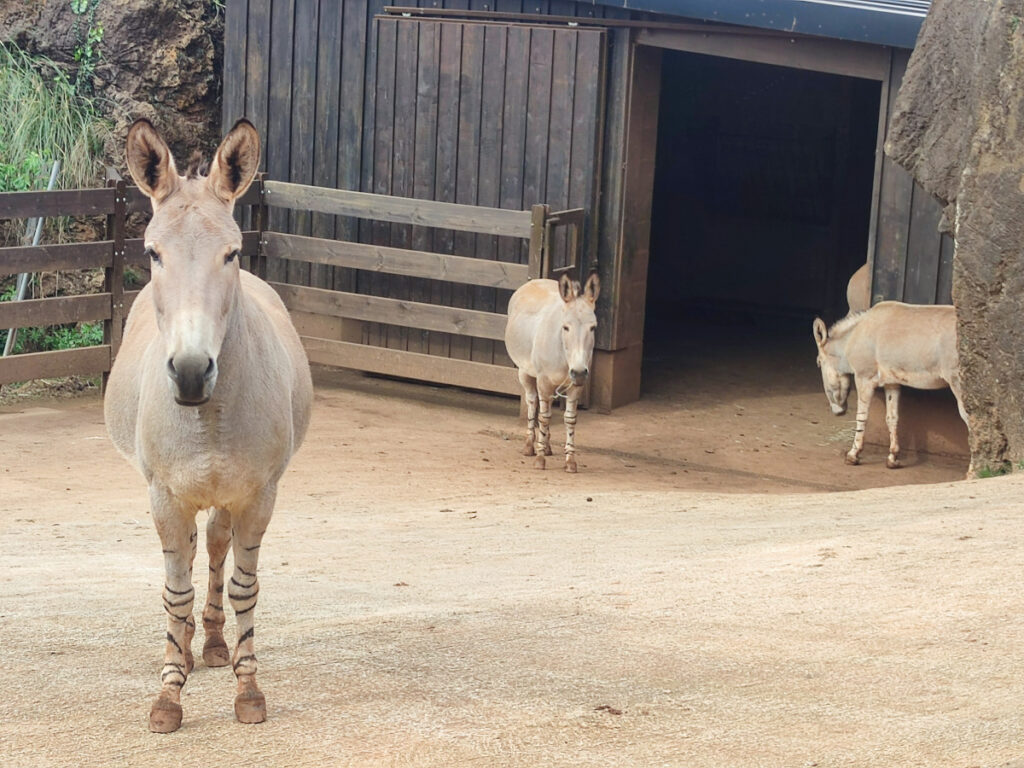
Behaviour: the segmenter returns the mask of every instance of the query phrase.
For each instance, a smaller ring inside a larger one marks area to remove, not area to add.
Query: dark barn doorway
[[[663,53],[644,336],[643,395],[654,395],[687,371],[713,363],[774,370],[784,377],[786,368],[810,369],[812,387],[816,374],[810,328],[815,314],[834,321],[846,313],[846,282],[867,256],[881,85],[877,81],[670,50]]]

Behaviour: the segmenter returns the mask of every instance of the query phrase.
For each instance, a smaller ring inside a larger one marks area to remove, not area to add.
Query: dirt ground
[[[787,389],[751,387],[748,375],[708,361],[612,415],[582,412],[577,432],[582,471],[567,476],[555,456],[541,473],[519,454],[523,430],[514,400],[319,369],[311,433],[285,476],[262,552],[256,639],[270,719],[260,726],[241,726],[232,717],[232,672],[198,665],[184,690],[184,727],[172,735],[151,735],[145,726],[163,655],[162,557],[148,514],[145,485],[108,443],[96,392],[71,399],[16,398],[0,409],[0,766],[256,765],[291,766],[1024,766],[1024,596],[1018,588],[1024,555],[1024,475],[963,482],[964,459],[920,454],[899,472],[884,469],[884,449],[869,445],[862,467],[843,465],[852,422],[830,416],[814,370]],[[202,542],[196,572],[206,571]]]

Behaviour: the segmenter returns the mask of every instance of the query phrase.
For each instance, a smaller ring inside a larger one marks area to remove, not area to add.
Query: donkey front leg
[[[151,506],[154,522],[162,543],[165,565],[165,583],[163,591],[163,605],[168,617],[164,661],[161,671],[161,690],[150,711],[150,731],[168,734],[178,729],[182,721],[181,692],[193,665],[190,646],[195,627],[192,611],[195,592],[192,583],[192,566],[196,549],[197,530],[194,510],[186,508],[166,489],[153,484],[150,488]]]
[[[579,394],[579,388],[573,387],[567,395],[564,414],[564,423],[566,432],[565,447],[565,472],[576,473],[577,469],[575,442],[574,438],[577,419],[577,409]]]
[[[853,445],[845,458],[846,463],[853,465],[859,464],[859,457],[863,449],[864,433],[871,403],[875,388],[874,384],[857,378],[855,382],[858,398],[855,433]]]
[[[537,437],[535,444],[536,459],[533,466],[538,469],[544,469],[546,464],[545,457],[552,454],[550,446],[550,427],[551,407],[554,390],[542,379],[537,380],[539,405]]]
[[[228,595],[236,616],[238,639],[232,665],[237,679],[237,693],[234,705],[236,717],[241,723],[259,723],[266,719],[265,697],[256,683],[257,663],[254,648],[254,615],[259,589],[257,574],[258,557],[263,535],[270,520],[276,495],[276,486],[268,485],[248,508],[237,512],[232,516],[232,543],[234,567],[228,588]]]
[[[898,442],[897,432],[898,418],[898,407],[900,388],[899,384],[888,384],[884,386],[886,402],[886,421],[890,437],[890,451],[886,461],[887,467],[891,469],[902,467],[899,458],[900,448]]]
[[[223,509],[214,509],[209,516],[206,529],[207,549],[209,557],[209,581],[206,601],[202,616],[205,636],[203,651],[204,662],[210,667],[227,666],[230,662],[230,652],[223,636],[225,618],[223,594],[224,584],[224,567],[231,541],[231,524],[230,513]]]
[[[527,437],[523,452],[524,456],[533,456],[535,452],[538,406],[538,394],[536,378],[531,376],[520,370],[519,379],[524,391],[524,396],[527,412]]]

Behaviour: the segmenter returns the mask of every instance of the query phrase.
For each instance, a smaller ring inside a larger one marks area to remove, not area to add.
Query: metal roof
[[[684,17],[876,44],[913,49],[921,24],[931,4],[930,0],[594,0],[599,4]]]

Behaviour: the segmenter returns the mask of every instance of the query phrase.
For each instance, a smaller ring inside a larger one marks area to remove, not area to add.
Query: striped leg
[[[534,445],[536,438],[538,402],[538,396],[536,379],[520,370],[519,375],[520,382],[524,389],[524,396],[527,408],[527,439],[523,451],[523,455],[532,457],[535,453]]]
[[[900,467],[899,455],[900,449],[897,436],[898,414],[898,405],[901,386],[897,385],[885,385],[886,411],[886,420],[890,437],[890,451],[886,461],[887,468],[893,469]]]
[[[164,660],[161,672],[161,690],[150,711],[150,731],[165,733],[177,730],[182,718],[180,695],[193,664],[190,645],[195,626],[192,610],[195,592],[192,583],[192,564],[195,556],[197,533],[194,510],[187,510],[167,491],[154,485],[149,488],[153,518],[163,547],[165,566],[165,585],[163,591],[163,605],[168,616]]]
[[[551,455],[550,440],[550,427],[551,405],[553,391],[547,388],[542,381],[538,381],[538,401],[539,406],[537,435],[535,443],[535,451],[536,455],[534,466],[538,469],[544,469],[546,464],[545,456]]]
[[[864,433],[871,403],[875,388],[873,384],[857,379],[856,384],[858,399],[856,422],[856,429],[852,448],[847,454],[845,459],[846,463],[854,465],[859,464],[859,456],[863,449]]]
[[[579,393],[579,388],[573,387],[568,394],[566,401],[564,415],[564,423],[566,431],[565,448],[566,460],[565,471],[572,473],[577,472],[575,441],[575,428],[577,421],[577,409]]]
[[[230,662],[230,652],[223,636],[223,627],[225,623],[225,615],[223,602],[224,576],[224,568],[228,550],[231,542],[231,523],[229,511],[221,509],[214,509],[208,519],[206,531],[207,547],[209,558],[209,580],[206,603],[202,614],[205,637],[203,652],[204,662],[210,667],[227,666]]]
[[[268,486],[252,506],[232,519],[232,542],[234,569],[228,587],[229,598],[236,615],[236,623],[239,636],[233,659],[233,667],[237,680],[237,693],[235,701],[236,718],[242,723],[259,723],[266,719],[265,697],[256,683],[257,663],[254,648],[254,615],[259,589],[257,574],[258,557],[262,538],[270,519],[276,494],[276,487]]]

